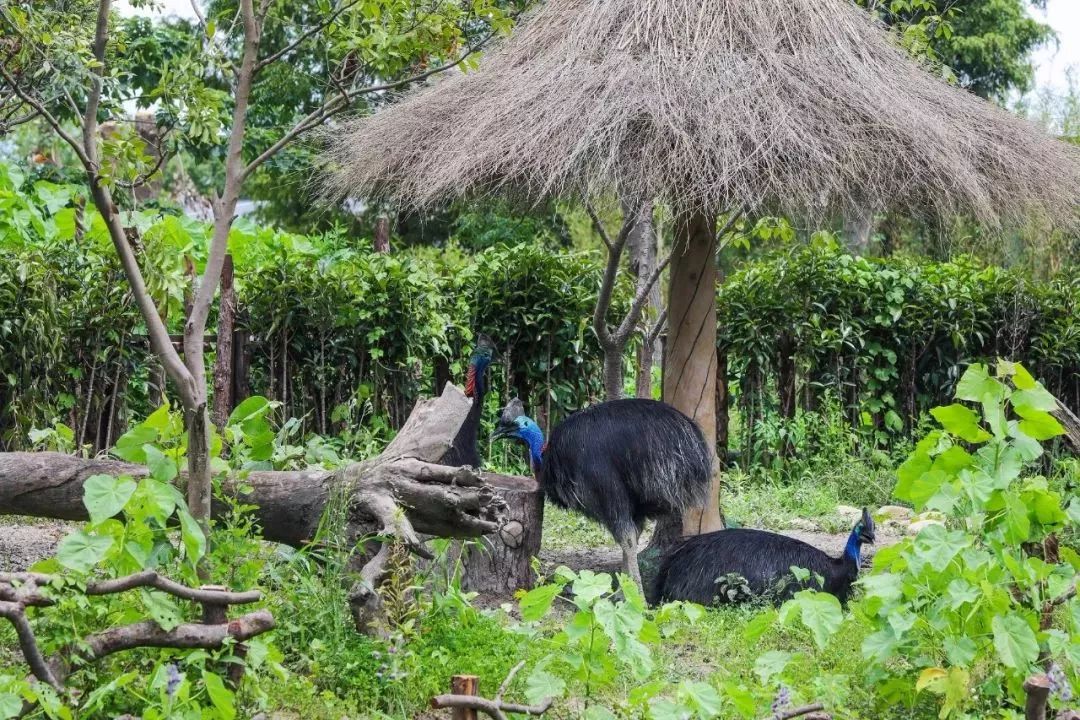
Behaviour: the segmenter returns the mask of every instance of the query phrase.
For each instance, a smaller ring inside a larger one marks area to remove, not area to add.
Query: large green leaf
[[[164,631],[169,632],[182,623],[183,617],[179,607],[171,595],[159,591],[142,589],[139,593],[145,607],[150,616]]]
[[[215,708],[224,720],[233,720],[236,714],[234,693],[225,686],[224,682],[220,676],[207,670],[203,670],[202,674],[203,682],[212,703]]]
[[[525,691],[526,699],[532,704],[539,704],[550,698],[561,698],[566,690],[566,684],[564,680],[540,666],[536,667],[527,678]]]
[[[146,464],[149,468],[151,477],[160,482],[165,483],[169,483],[179,474],[174,460],[163,453],[154,445],[148,444],[143,447],[146,460]]]
[[[811,632],[818,647],[823,650],[843,622],[843,613],[838,599],[830,594],[807,590],[798,593],[782,607],[780,617],[782,622],[787,623],[797,616]]]
[[[1027,407],[1016,407],[1017,414],[1023,418],[1019,423],[1019,429],[1025,434],[1038,441],[1045,441],[1064,434],[1065,430],[1057,419],[1048,412]]]
[[[22,700],[19,696],[12,693],[0,693],[0,720],[7,720],[18,717],[21,713],[23,704]]]
[[[527,592],[520,600],[520,610],[522,619],[528,622],[537,621],[547,614],[555,598],[563,589],[563,585],[550,584],[541,586]]]
[[[185,510],[181,509],[178,515],[180,520],[182,540],[186,551],[188,560],[193,563],[197,563],[205,554],[207,545],[205,534],[196,520]]]
[[[914,558],[920,563],[928,565],[938,572],[943,572],[953,560],[958,553],[970,545],[970,537],[961,531],[947,531],[945,527],[933,523],[922,529],[917,536],[912,546]]]
[[[950,433],[968,442],[979,443],[989,440],[992,436],[980,426],[980,417],[973,411],[962,404],[953,404],[948,406],[938,407],[931,410],[931,415],[941,423],[942,427]]]
[[[1002,663],[1013,670],[1026,672],[1038,658],[1039,646],[1034,632],[1026,620],[1014,612],[1003,616],[999,614],[993,618],[992,625],[995,649]]]
[[[592,604],[595,600],[612,591],[612,577],[605,573],[595,573],[584,569],[579,574],[573,585],[575,602],[584,607]]]
[[[84,531],[80,530],[70,534],[61,541],[57,550],[57,560],[65,567],[78,572],[87,572],[103,559],[113,547],[114,538],[105,536],[89,535]]]
[[[90,516],[91,522],[95,524],[119,514],[127,503],[136,489],[137,485],[129,476],[94,475],[86,479],[83,486],[83,502]]]

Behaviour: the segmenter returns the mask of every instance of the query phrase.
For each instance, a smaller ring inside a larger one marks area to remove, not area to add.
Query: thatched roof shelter
[[[664,378],[664,399],[698,421],[708,438],[716,432],[715,236],[718,214],[730,208],[784,214],[804,219],[885,206],[948,219],[963,212],[992,227],[1018,222],[1030,214],[1076,224],[1080,205],[1080,149],[1055,140],[1025,121],[941,80],[940,75],[910,59],[883,27],[850,0],[547,0],[512,36],[487,54],[477,69],[420,87],[384,110],[331,131],[332,190],[341,195],[388,196],[407,206],[426,207],[457,196],[500,192],[532,200],[550,196],[595,196],[614,192],[626,199],[666,201],[676,212],[668,301],[669,329]],[[722,525],[717,503],[683,517],[682,532],[709,531]]]
[[[341,168],[331,181],[339,193],[392,196],[406,205],[425,206],[467,193],[506,191],[527,198],[618,190],[625,195],[658,198],[686,207],[766,209],[801,217],[854,207],[898,205],[947,217],[963,211],[992,226],[1037,211],[1058,218],[1071,217],[1080,201],[1080,149],[1055,140],[1026,121],[945,82],[911,59],[867,13],[848,0],[548,0],[506,41],[485,56],[477,70],[436,81],[376,114],[333,130],[331,156]]]

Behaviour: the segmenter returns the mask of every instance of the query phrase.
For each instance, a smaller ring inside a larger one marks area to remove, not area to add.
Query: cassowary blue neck
[[[544,437],[542,431],[535,424],[532,424],[520,430],[519,435],[529,448],[530,454],[530,462],[533,472],[538,474],[541,468],[542,459],[544,444]]]
[[[844,553],[844,557],[851,560],[857,565],[861,565],[861,548],[862,542],[860,538],[862,528],[856,527],[852,532],[847,542]]]

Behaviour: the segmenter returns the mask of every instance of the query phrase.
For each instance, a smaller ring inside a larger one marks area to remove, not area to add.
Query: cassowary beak
[[[494,441],[511,437],[517,429],[517,425],[512,425],[508,426],[500,423],[494,430],[490,437],[490,441]]]

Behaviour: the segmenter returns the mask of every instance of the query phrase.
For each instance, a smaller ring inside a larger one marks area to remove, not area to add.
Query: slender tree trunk
[[[605,348],[604,353],[604,378],[605,400],[611,400],[620,399],[623,394],[623,356],[625,348],[625,344],[620,344],[613,347]]]
[[[653,223],[655,208],[653,208],[628,236],[630,269],[636,280],[635,287],[640,286],[643,280],[651,275],[658,261],[658,237]],[[635,395],[640,398],[652,398],[652,367],[658,359],[655,342],[650,342],[647,331],[636,351],[636,372]],[[659,314],[662,303],[660,284],[657,282],[649,289],[647,302],[642,306],[642,316],[651,322]],[[624,202],[623,207],[624,215],[634,210]]]
[[[675,227],[670,274],[668,342],[664,386],[665,401],[697,422],[706,438],[711,440],[716,438],[716,364],[717,360],[716,291],[717,272],[714,257],[716,250],[716,216],[710,213],[699,212],[678,218]],[[714,476],[706,507],[691,509],[682,519],[682,534],[692,535],[715,531],[724,528],[719,505],[719,476],[715,472],[714,457]]]
[[[871,236],[874,229],[875,214],[871,206],[865,205],[857,210],[852,211],[844,218],[844,235],[847,247],[852,254],[863,256],[869,253]]]
[[[390,220],[387,214],[381,213],[376,220],[374,232],[373,245],[374,252],[379,253],[390,253]]]
[[[726,348],[717,348],[716,384],[716,408],[717,426],[716,441],[717,451],[722,461],[722,465],[726,467],[728,459],[730,443],[729,433],[730,417],[730,399],[728,387],[728,353]]]
[[[223,428],[233,408],[234,370],[234,359],[233,344],[235,324],[236,298],[234,283],[234,269],[232,255],[228,254],[225,259],[221,279],[216,354],[214,373],[214,399],[213,422],[219,428]]]

